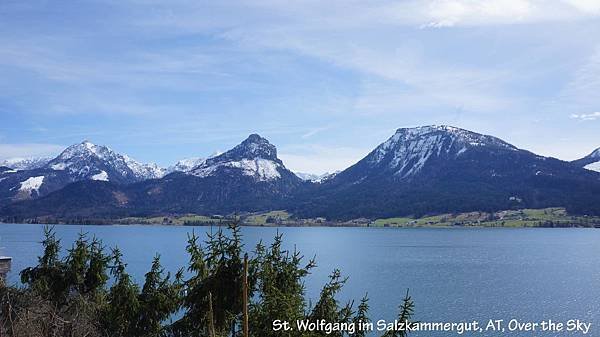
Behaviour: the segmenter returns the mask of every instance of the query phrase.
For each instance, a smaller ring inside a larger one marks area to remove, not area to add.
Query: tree
[[[208,323],[212,321],[217,336],[226,336],[231,330],[233,335],[242,311],[243,258],[242,253],[242,245],[240,229],[236,223],[228,226],[232,236],[226,236],[220,227],[215,234],[208,234],[205,251],[198,242],[198,237],[193,233],[188,238],[187,250],[190,255],[188,270],[192,275],[184,282],[185,294],[183,298],[183,305],[186,310],[182,318],[173,324],[172,330],[175,335],[195,336],[208,336]]]
[[[414,303],[409,293],[408,288],[406,294],[403,299],[399,309],[398,321],[408,324],[412,323],[412,318],[414,311]],[[408,331],[404,330],[398,330],[400,331],[392,330],[388,330],[384,335],[384,337],[405,337],[408,335]]]
[[[281,336],[281,332],[273,331],[272,324],[274,318],[292,322],[304,318],[306,309],[304,279],[316,265],[314,259],[309,260],[306,264],[302,265],[303,256],[297,251],[291,252],[282,249],[282,235],[277,234],[272,244],[267,248],[261,242],[257,246],[255,252],[256,257],[250,265],[251,275],[256,278],[251,282],[256,285],[257,300],[251,303],[249,312],[251,324],[250,329],[251,335],[259,337]],[[302,336],[300,331],[289,332],[289,336]]]
[[[349,335],[351,337],[365,337],[369,331],[362,330],[362,326],[370,322],[368,315],[369,306],[368,301],[368,296],[366,293],[365,296],[361,299],[361,303],[359,304],[358,309],[352,321],[356,328],[354,333]]]
[[[340,270],[335,269],[329,277],[328,283],[324,285],[321,291],[320,297],[308,318],[312,321],[324,320],[326,322],[337,323],[347,323],[351,321],[352,311],[352,304],[349,303],[343,307],[339,306],[336,296],[342,288],[348,278],[342,278]],[[340,331],[336,331],[329,335],[324,332],[317,332],[310,335],[314,336],[336,336],[340,337],[344,335]]]
[[[114,264],[111,268],[111,274],[114,279],[114,284],[111,286],[107,296],[108,304],[103,315],[105,328],[110,336],[135,336],[137,321],[141,307],[138,298],[139,288],[133,281],[130,276],[126,271],[126,265],[122,260],[122,254],[118,248],[113,248],[112,259]]]
[[[164,271],[160,263],[160,256],[156,255],[154,259],[150,270],[145,276],[145,282],[141,292],[138,297],[139,309],[139,314],[136,334],[139,336],[159,336],[165,332],[163,322],[169,318],[171,314],[177,311],[181,305],[180,299],[182,288],[182,270],[178,271],[173,282],[170,281],[170,272],[164,276]]]

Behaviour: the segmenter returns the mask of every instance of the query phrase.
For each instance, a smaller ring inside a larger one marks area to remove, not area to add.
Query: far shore
[[[4,221],[0,223],[25,224],[96,225],[137,225],[160,226],[225,226],[235,222],[242,226],[257,227],[326,227],[333,228],[337,227],[382,228],[600,228],[600,217],[570,214],[563,208],[556,208],[507,210],[490,213],[478,211],[471,212],[442,214],[417,217],[412,216],[373,219],[363,218],[342,221],[319,218],[298,219],[284,210],[224,216],[220,215],[200,215],[194,214],[154,216],[150,217],[95,218],[59,219],[48,217],[32,219]]]

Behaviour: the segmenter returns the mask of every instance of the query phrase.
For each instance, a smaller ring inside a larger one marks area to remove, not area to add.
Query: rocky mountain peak
[[[277,156],[277,151],[275,146],[271,144],[268,140],[256,134],[251,134],[250,136],[232,149],[217,156],[209,158],[189,172],[192,174],[201,177],[215,176],[220,174],[220,172],[232,172],[237,171],[247,176],[251,176],[260,181],[270,181],[280,179],[282,172],[287,171],[282,162]]]
[[[277,151],[275,146],[273,145],[266,139],[257,134],[251,134],[250,136],[237,146],[232,149],[232,150],[225,153],[224,154],[232,153],[238,156],[243,157],[248,159],[252,159],[259,158],[271,160],[277,160]]]
[[[393,171],[395,176],[403,178],[416,173],[425,165],[430,158],[439,157],[455,158],[474,148],[486,148],[492,150],[504,150],[517,151],[517,148],[495,137],[481,134],[451,126],[443,125],[431,125],[411,128],[399,128],[394,135],[375,149],[366,159],[371,167],[382,167],[387,170]]]

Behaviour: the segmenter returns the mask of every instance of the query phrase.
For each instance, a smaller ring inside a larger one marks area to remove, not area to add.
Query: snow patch
[[[35,177],[31,177],[24,181],[20,183],[20,187],[19,190],[22,191],[26,191],[28,192],[35,191],[37,192],[43,183],[45,176],[37,176]]]
[[[584,168],[593,171],[600,172],[600,161],[597,162],[593,163],[592,163],[585,166]]]
[[[281,166],[277,163],[270,160],[259,158],[254,159],[243,159],[239,161],[233,161],[217,163],[212,165],[202,165],[194,169],[191,173],[196,176],[204,178],[210,176],[215,175],[220,168],[231,168],[240,169],[244,175],[256,177],[255,178],[260,181],[269,181],[281,178],[278,168]]]
[[[103,181],[109,181],[108,176],[108,174],[104,171],[99,172],[101,173],[96,174],[91,177],[92,180]]]

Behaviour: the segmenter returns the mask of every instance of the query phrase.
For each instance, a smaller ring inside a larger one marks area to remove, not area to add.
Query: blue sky
[[[87,139],[125,153],[139,160],[167,165],[183,157],[204,156],[233,147],[251,133],[259,133],[274,143],[287,166],[296,171],[320,173],[348,167],[392,134],[396,128],[432,124],[449,124],[493,135],[537,153],[567,160],[578,158],[600,146],[600,2],[595,0],[542,0],[270,1],[164,1],[122,0],[68,1],[4,0],[0,2],[0,158],[56,154],[62,147]]]

